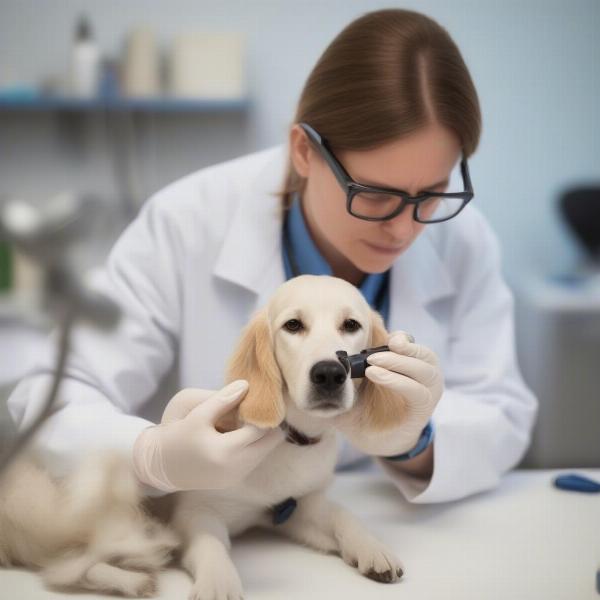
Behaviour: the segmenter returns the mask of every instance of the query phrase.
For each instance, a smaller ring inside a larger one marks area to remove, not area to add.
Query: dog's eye
[[[290,319],[284,324],[284,328],[287,330],[291,332],[296,332],[302,329],[303,329],[303,325],[301,321],[297,319]]]
[[[348,332],[352,332],[356,331],[361,328],[361,324],[357,321],[353,319],[346,319],[343,324],[343,330]]]

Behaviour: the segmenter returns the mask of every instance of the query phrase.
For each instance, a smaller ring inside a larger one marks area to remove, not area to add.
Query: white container
[[[146,27],[140,26],[135,29],[129,34],[126,45],[123,70],[123,94],[128,97],[151,98],[161,95],[160,72],[160,56],[155,34],[152,30]]]
[[[177,36],[171,50],[169,64],[169,82],[168,89],[170,97],[188,99],[241,99],[245,94],[243,55],[244,40],[242,34],[234,32],[217,33],[194,32]]]
[[[99,86],[101,66],[101,59],[99,49],[93,39],[90,26],[87,20],[82,18],[78,24],[75,38],[71,52],[69,69],[68,86],[68,91],[72,96],[82,98],[93,98],[97,96]]]

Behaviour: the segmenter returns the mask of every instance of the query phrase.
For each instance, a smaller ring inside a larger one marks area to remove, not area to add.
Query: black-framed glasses
[[[422,223],[434,223],[446,221],[458,215],[474,196],[466,158],[462,156],[460,166],[463,183],[463,191],[453,192],[440,192],[425,190],[416,196],[410,196],[406,191],[389,188],[383,188],[359,183],[353,180],[332,151],[326,139],[307,123],[299,124],[331,168],[338,181],[346,193],[347,199],[347,210],[352,216],[369,221],[381,221],[390,220],[402,212],[407,205],[414,204],[413,219]]]

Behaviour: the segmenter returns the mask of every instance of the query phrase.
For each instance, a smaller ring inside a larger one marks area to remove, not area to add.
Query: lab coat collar
[[[285,276],[281,252],[281,220],[280,199],[274,195],[282,184],[285,171],[287,148],[281,145],[267,151],[252,183],[241,194],[235,211],[213,270],[215,276],[238,285],[255,294],[259,299],[256,306],[262,306],[279,285],[285,281]],[[256,169],[248,164],[247,169]],[[245,175],[240,168],[240,176]]]
[[[278,286],[286,280],[282,257],[281,221],[280,200],[273,193],[282,186],[286,166],[287,146],[281,145],[267,151],[266,160],[258,173],[253,185],[247,188],[244,197],[240,199],[213,270],[214,275],[244,288],[257,296],[256,308],[265,305]],[[425,305],[455,293],[453,282],[434,245],[434,227],[444,227],[443,223],[427,227],[406,251],[396,259],[391,271],[391,289],[390,324],[396,323],[402,310],[415,302]]]
[[[414,303],[427,305],[441,299],[456,294],[456,289],[447,267],[436,250],[435,238],[436,232],[433,228],[446,226],[441,224],[431,224],[425,228],[409,248],[398,257],[392,266],[391,272],[390,293],[393,300],[390,304],[390,322],[394,322],[402,306],[410,306]]]

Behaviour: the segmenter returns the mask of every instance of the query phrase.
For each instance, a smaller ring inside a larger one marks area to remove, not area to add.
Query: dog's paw
[[[151,573],[128,571],[126,575],[119,578],[118,583],[115,583],[115,590],[126,596],[137,598],[143,598],[152,597],[157,594],[157,582],[156,575]]]
[[[381,543],[375,541],[364,544],[353,551],[348,549],[342,550],[342,558],[348,564],[358,569],[361,574],[376,581],[384,583],[392,583],[403,577],[404,569],[400,561],[396,558],[392,552]]]
[[[231,589],[227,590],[221,585],[206,585],[206,581],[203,585],[194,584],[189,593],[188,600],[243,600],[243,591],[240,584],[239,589],[237,586]]]
[[[133,536],[126,543],[122,543],[108,561],[113,564],[125,569],[136,569],[148,571],[155,571],[161,569],[170,562],[174,551],[180,546],[180,541],[174,532],[165,527],[156,524],[151,528],[147,527],[144,536]]]
[[[57,561],[44,569],[41,574],[45,585],[52,590],[67,592],[86,590],[105,593],[118,594],[129,597],[142,598],[155,596],[157,592],[157,582],[156,577],[153,573],[125,570],[110,564],[101,562],[89,565],[90,557],[85,555],[78,557]]]
[[[223,565],[217,570],[213,572],[204,571],[199,572],[197,578],[193,584],[187,600],[243,600],[243,590],[241,581],[237,572],[233,564],[228,565]]]

